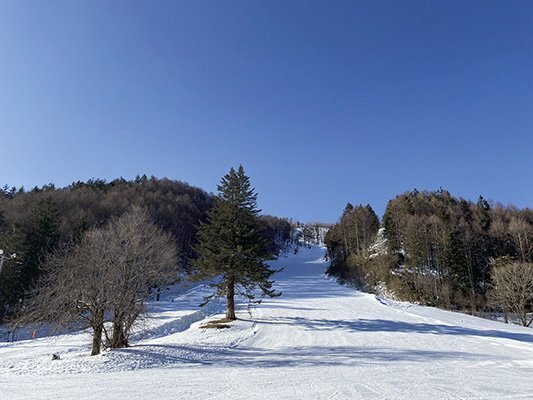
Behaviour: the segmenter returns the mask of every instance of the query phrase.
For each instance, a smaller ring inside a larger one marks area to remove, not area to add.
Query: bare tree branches
[[[510,311],[516,314],[523,326],[530,326],[533,321],[533,317],[527,317],[533,302],[533,263],[519,263],[515,262],[507,263],[503,262],[497,263],[493,266],[492,277],[495,287],[493,291],[493,298],[494,302],[502,307],[506,312]]]
[[[177,256],[175,247],[169,234],[164,233],[150,223],[146,212],[139,208],[133,208],[131,212],[111,221],[104,229],[94,229],[87,232],[79,244],[68,250],[64,250],[50,257],[46,265],[47,272],[40,281],[29,304],[24,309],[19,322],[46,322],[58,327],[64,327],[76,324],[91,328],[93,334],[92,355],[99,354],[102,343],[102,335],[105,331],[108,347],[127,347],[130,332],[138,318],[146,312],[144,301],[152,287],[177,280]],[[111,317],[113,332],[108,335],[104,322]]]
[[[148,221],[147,213],[138,208],[134,208],[133,211],[112,222],[107,229],[108,239],[114,251],[110,263],[112,270],[110,277],[110,283],[114,288],[114,294],[110,301],[113,314],[113,334],[111,338],[107,337],[109,346],[114,348],[127,346],[131,329],[139,316],[145,313],[144,300],[147,296],[150,288],[173,282],[177,279],[176,259],[177,255],[170,236],[162,232]]]

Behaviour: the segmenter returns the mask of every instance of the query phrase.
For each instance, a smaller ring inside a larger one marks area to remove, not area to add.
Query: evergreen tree
[[[260,211],[257,207],[257,196],[241,165],[236,172],[233,167],[222,179],[218,187],[218,194],[215,198],[212,209],[208,213],[208,222],[201,224],[198,234],[199,242],[195,248],[198,258],[192,262],[196,269],[196,279],[216,279],[216,282],[211,285],[216,291],[205,299],[205,304],[213,298],[226,296],[227,300],[226,319],[231,320],[236,320],[234,296],[236,292],[247,297],[251,301],[255,301],[255,293],[258,288],[262,296],[274,297],[282,294],[272,289],[273,281],[269,279],[278,270],[271,270],[265,260],[273,259],[274,255],[261,234],[261,222],[258,215]]]
[[[60,237],[59,224],[60,226],[60,218],[57,206],[51,198],[45,198],[39,202],[32,212],[29,223],[25,226],[25,238],[22,247],[22,262],[19,281],[21,293],[21,297],[24,291],[28,290],[36,281],[40,273],[40,268],[47,255],[51,254],[56,248],[59,243]]]
[[[16,253],[15,239],[15,235],[12,229],[6,221],[4,211],[0,209],[0,249],[4,250],[4,255],[8,255],[3,261],[2,267],[0,271],[0,323],[2,323],[5,316],[12,310],[12,306],[19,300],[20,291],[18,287],[16,265],[16,259],[9,257],[10,254]]]

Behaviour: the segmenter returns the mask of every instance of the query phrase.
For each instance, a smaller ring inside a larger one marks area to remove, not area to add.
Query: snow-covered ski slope
[[[411,304],[380,301],[374,297],[337,284],[324,276],[323,248],[313,247],[277,260],[274,266],[284,266],[285,270],[277,276],[277,287],[284,293],[281,297],[266,300],[258,307],[249,311],[241,304],[239,319],[231,329],[211,330],[198,329],[206,315],[195,306],[206,289],[199,287],[184,293],[166,292],[158,305],[154,305],[154,318],[146,322],[146,331],[139,335],[131,348],[108,352],[101,356],[88,357],[89,338],[86,333],[0,344],[0,399],[359,399],[533,399],[533,330]],[[61,360],[51,361],[51,353],[60,353]],[[210,312],[218,312],[215,304]]]

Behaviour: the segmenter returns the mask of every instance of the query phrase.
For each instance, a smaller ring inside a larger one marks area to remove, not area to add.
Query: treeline
[[[333,225],[324,223],[314,222],[303,224],[298,222],[294,224],[295,228],[295,236],[294,240],[305,245],[323,245],[325,240],[326,235],[329,229]]]
[[[0,248],[4,251],[0,276],[0,323],[27,299],[30,290],[42,274],[45,261],[53,254],[65,248],[82,242],[87,232],[106,227],[109,222],[127,213],[136,207],[145,211],[151,223],[170,235],[176,250],[176,266],[182,271],[189,267],[190,259],[195,257],[193,249],[197,239],[198,225],[206,221],[207,211],[212,207],[213,195],[183,182],[167,179],[149,178],[143,175],[133,180],[117,179],[110,182],[98,179],[92,179],[86,182],[79,181],[63,188],[57,188],[52,184],[26,191],[22,188],[4,186],[0,191]],[[262,232],[272,248],[279,249],[290,236],[290,225],[287,220],[264,215]]]
[[[364,290],[370,290],[381,280],[381,274],[376,274],[376,257],[370,257],[370,250],[372,245],[376,240],[380,224],[378,217],[370,205],[354,206],[348,203],[338,223],[331,227],[326,235],[325,241],[331,261],[328,274],[338,277],[340,281],[353,283]]]
[[[293,229],[292,222],[286,218],[281,218],[269,215],[264,215],[260,217],[262,234],[267,240],[267,251],[274,254],[285,248],[292,239],[292,233]]]
[[[347,207],[338,223],[329,231],[326,241],[332,263],[329,272],[342,280],[353,282],[367,290],[374,290],[380,285],[384,285],[399,297],[404,299],[447,308],[467,309],[472,312],[503,307],[501,303],[496,303],[497,296],[494,278],[499,266],[511,263],[527,265],[533,261],[533,210],[527,208],[521,210],[511,206],[491,205],[481,196],[476,203],[455,197],[445,190],[431,192],[414,190],[389,201],[380,226],[378,218],[370,206]]]

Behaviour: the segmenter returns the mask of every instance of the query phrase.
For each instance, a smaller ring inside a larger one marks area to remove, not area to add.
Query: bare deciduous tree
[[[79,244],[67,251],[58,252],[46,262],[46,271],[39,283],[30,302],[22,312],[18,323],[38,322],[51,324],[59,328],[71,327],[81,323],[82,328],[91,328],[93,337],[91,355],[99,354],[102,343],[102,334],[105,333],[108,345],[114,348],[127,346],[130,332],[138,318],[146,312],[145,300],[149,293],[150,288],[177,280],[177,257],[176,250],[170,235],[166,234],[150,223],[147,213],[139,208],[133,208],[131,212],[111,221],[104,229],[94,229],[87,232]],[[113,331],[109,335],[105,326],[106,317],[111,317]]]
[[[527,262],[532,260],[533,254],[533,227],[522,217],[512,217],[509,224],[509,231],[512,237],[516,247],[518,251],[522,262]]]
[[[108,308],[109,300],[109,276],[108,260],[112,250],[104,232],[100,230],[92,230],[86,233],[80,244],[70,250],[62,249],[49,257],[44,266],[44,273],[32,295],[30,300],[21,311],[20,317],[16,320],[16,324],[37,323],[45,323],[50,324],[57,330],[70,329],[77,325],[84,329],[89,327],[92,331],[92,348],[91,355],[96,355],[100,352],[105,313]]]
[[[110,243],[114,251],[110,263],[112,271],[110,275],[110,283],[114,288],[114,293],[110,300],[113,314],[113,336],[106,335],[109,347],[118,348],[127,346],[131,329],[139,316],[145,313],[145,299],[148,295],[151,288],[175,281],[177,277],[176,263],[177,259],[176,251],[170,235],[163,233],[154,225],[150,224],[146,213],[140,209],[134,207],[133,211],[111,222],[107,229]]]
[[[530,326],[533,321],[533,317],[528,316],[533,299],[533,263],[501,262],[497,262],[493,265],[492,276],[495,287],[493,291],[493,299],[496,304],[501,306],[506,312],[510,311],[516,314],[523,326]]]

